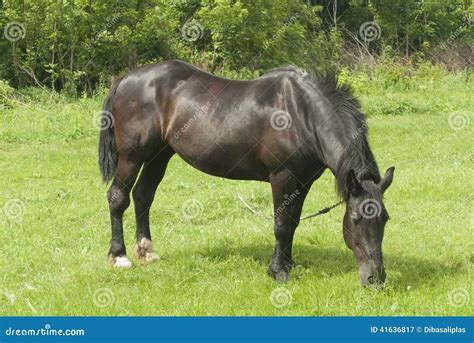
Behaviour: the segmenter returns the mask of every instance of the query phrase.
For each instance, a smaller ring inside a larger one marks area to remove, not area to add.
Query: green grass
[[[294,256],[297,266],[291,273],[291,281],[283,285],[277,284],[265,274],[273,249],[272,222],[256,217],[244,208],[236,197],[238,193],[267,214],[271,213],[270,186],[264,183],[226,180],[209,176],[193,169],[177,157],[172,159],[153,206],[151,220],[155,248],[162,260],[145,267],[137,264],[130,270],[114,270],[106,260],[110,234],[105,185],[101,183],[97,163],[97,131],[92,124],[92,116],[100,110],[100,99],[65,100],[55,95],[43,96],[39,99],[27,94],[22,103],[0,111],[0,218],[0,315],[472,315],[474,298],[472,276],[473,256],[472,173],[473,119],[472,95],[474,91],[472,79],[463,74],[442,75],[411,78],[405,83],[383,84],[380,80],[353,79],[365,110],[371,115],[369,120],[371,145],[382,172],[389,166],[396,165],[394,182],[386,194],[385,203],[390,215],[383,246],[388,282],[384,291],[360,288],[355,259],[342,240],[342,206],[324,216],[302,222],[295,238]],[[337,201],[332,174],[327,172],[315,184],[305,203],[304,213],[311,213]],[[182,204],[189,199],[196,199],[203,204],[203,212],[195,219],[186,219],[182,213]],[[130,257],[134,230],[133,204],[125,214],[125,237]],[[452,130],[447,121],[452,112],[464,114],[472,122],[460,130]],[[281,308],[272,305],[271,294],[291,297],[291,301]],[[19,216],[10,216],[14,209],[19,209]]]

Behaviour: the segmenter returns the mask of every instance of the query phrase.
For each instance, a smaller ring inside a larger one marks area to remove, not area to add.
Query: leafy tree
[[[367,44],[366,49],[374,53],[392,52],[404,56],[428,56],[429,50],[437,46],[460,42],[467,46],[472,43],[472,5],[467,6],[465,0],[194,0],[5,0],[1,3],[0,24],[7,34],[0,42],[0,77],[16,87],[33,86],[47,87],[73,94],[93,90],[99,83],[108,82],[111,76],[134,68],[141,64],[175,58],[193,63],[220,74],[233,77],[255,77],[269,68],[291,63],[322,70],[338,66],[341,61],[341,46],[358,37],[360,27],[364,22],[374,20],[381,28],[381,38]]]

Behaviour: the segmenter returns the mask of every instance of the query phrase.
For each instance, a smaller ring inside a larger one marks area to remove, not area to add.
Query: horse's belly
[[[269,175],[260,158],[259,147],[260,139],[259,123],[254,120],[253,125],[249,125],[247,117],[237,113],[229,112],[225,114],[208,109],[208,105],[202,105],[203,101],[194,106],[199,110],[192,109],[188,103],[177,104],[175,110],[169,117],[168,124],[165,129],[166,135],[165,139],[175,152],[191,165],[204,172],[213,175],[226,178],[236,179],[267,180]]]
[[[252,153],[252,148],[244,149],[242,146],[237,149],[220,144],[217,142],[212,143],[210,141],[208,146],[196,146],[183,148],[175,145],[173,148],[178,155],[189,164],[199,170],[211,175],[230,179],[253,180],[259,180],[263,181],[268,180],[268,172],[265,167],[258,159],[255,153]]]

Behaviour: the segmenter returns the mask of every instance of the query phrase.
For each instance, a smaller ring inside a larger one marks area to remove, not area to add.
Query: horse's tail
[[[106,183],[110,181],[114,176],[118,161],[117,146],[115,141],[114,122],[112,111],[113,100],[117,89],[123,77],[114,79],[113,83],[106,97],[104,102],[100,120],[101,126],[99,141],[98,160],[103,180]]]

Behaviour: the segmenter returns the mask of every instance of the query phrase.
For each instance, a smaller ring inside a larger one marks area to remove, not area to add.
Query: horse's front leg
[[[273,256],[268,271],[277,281],[287,281],[289,276],[289,271],[293,265],[292,254],[292,246],[294,234],[299,221],[304,200],[308,192],[309,188],[298,180],[288,171],[285,170],[271,176],[270,179],[272,190],[274,209],[274,231],[276,242]]]

